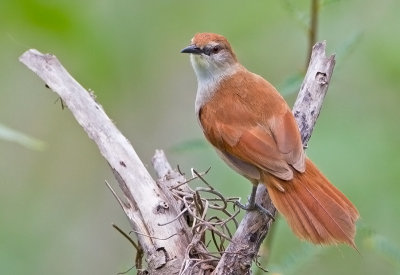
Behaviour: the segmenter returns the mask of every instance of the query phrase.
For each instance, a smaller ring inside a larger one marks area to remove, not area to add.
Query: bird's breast
[[[196,72],[197,79],[198,81],[198,85],[195,103],[195,111],[197,115],[201,107],[208,103],[212,99],[214,94],[217,93],[221,86],[221,82],[226,82],[237,74],[240,70],[240,64],[235,64],[235,65],[224,67],[226,68],[220,68],[220,70],[215,69],[214,71],[206,73],[204,72]]]

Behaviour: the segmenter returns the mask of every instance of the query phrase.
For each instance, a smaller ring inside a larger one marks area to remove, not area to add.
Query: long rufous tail
[[[269,174],[264,174],[263,182],[266,184],[269,194],[273,203],[277,209],[286,219],[295,234],[300,238],[316,244],[330,244],[345,243],[356,248],[354,241],[356,230],[355,223],[359,216],[358,212],[354,205],[334,186],[327,179],[308,158],[306,161],[306,171],[302,173],[295,172],[293,180],[285,181],[277,178]]]

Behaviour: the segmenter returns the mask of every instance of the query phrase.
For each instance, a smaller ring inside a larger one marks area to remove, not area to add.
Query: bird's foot
[[[271,218],[274,222],[275,220],[274,215],[267,209],[260,205],[260,204],[253,202],[252,204],[250,200],[247,204],[243,204],[238,200],[239,201],[235,201],[235,205],[240,208],[247,211],[253,211],[257,210]]]

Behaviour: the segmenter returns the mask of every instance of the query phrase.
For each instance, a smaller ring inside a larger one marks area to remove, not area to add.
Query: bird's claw
[[[271,218],[274,222],[275,220],[274,215],[267,209],[260,205],[261,204],[255,203],[251,204],[249,202],[245,204],[240,203],[239,199],[238,201],[235,201],[235,205],[240,208],[247,211],[252,211],[257,210]]]

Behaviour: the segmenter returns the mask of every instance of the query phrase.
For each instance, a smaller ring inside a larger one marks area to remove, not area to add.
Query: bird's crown
[[[228,48],[232,48],[231,47],[229,43],[225,37],[221,35],[213,33],[198,33],[191,39],[192,44],[202,48],[210,44],[219,44],[224,45]]]
[[[190,53],[199,55],[202,54],[209,56],[214,55],[212,54],[217,54],[222,51],[228,52],[231,56],[236,62],[236,57],[229,43],[225,37],[221,35],[213,33],[198,33],[192,38],[190,46],[182,50],[182,52]]]

